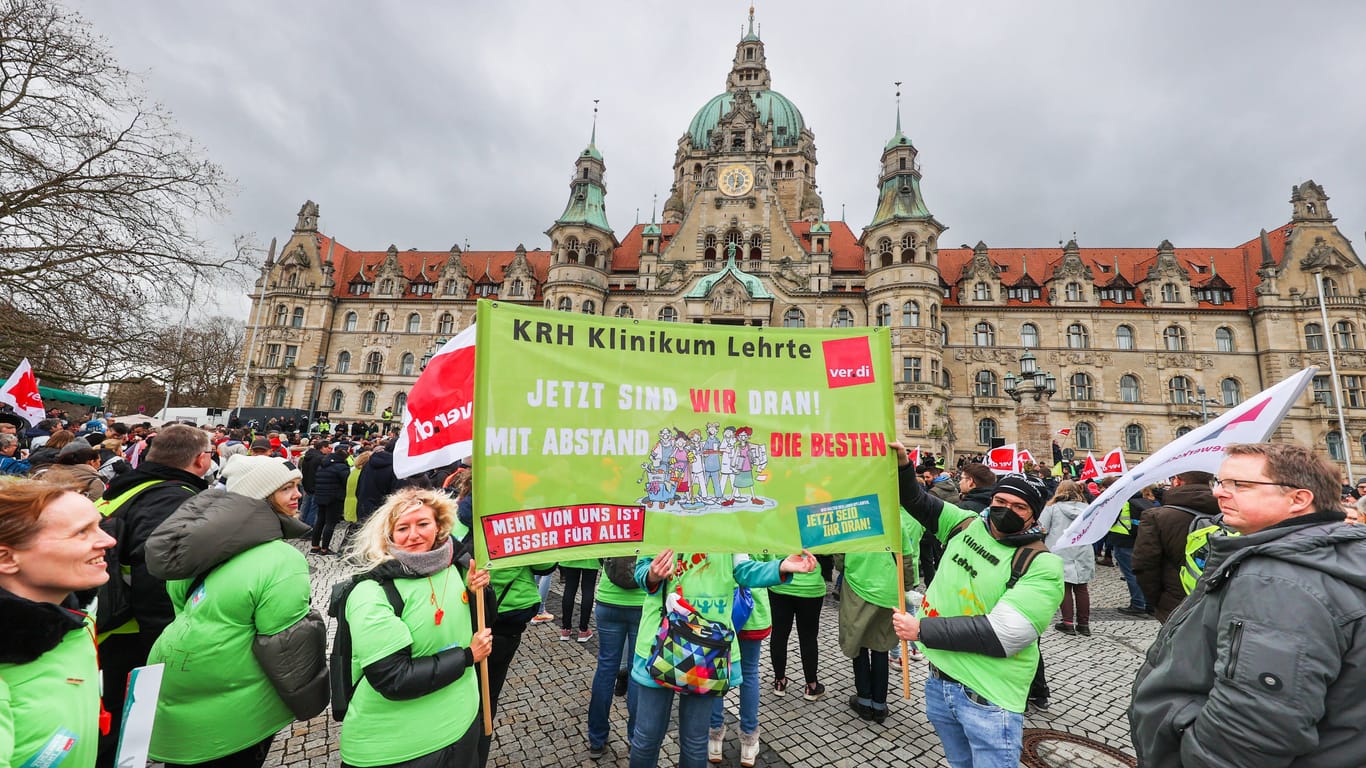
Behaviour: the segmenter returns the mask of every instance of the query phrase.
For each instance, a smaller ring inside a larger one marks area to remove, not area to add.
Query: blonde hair
[[[386,498],[383,504],[369,517],[355,537],[347,555],[354,562],[363,566],[372,567],[393,558],[390,548],[393,543],[393,531],[400,516],[422,506],[432,508],[438,528],[438,534],[434,544],[439,545],[449,536],[456,522],[457,504],[450,496],[439,489],[415,488],[406,488],[395,492]]]
[[[1058,486],[1053,497],[1048,503],[1050,505],[1060,501],[1084,501],[1085,498],[1078,483],[1070,480],[1063,480]]]

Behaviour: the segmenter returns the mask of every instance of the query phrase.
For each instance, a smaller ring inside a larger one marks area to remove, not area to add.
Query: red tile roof
[[[323,261],[331,260],[334,266],[335,296],[340,297],[368,296],[369,294],[350,294],[349,285],[359,277],[372,282],[378,269],[387,257],[387,251],[354,251],[321,233],[317,237]],[[501,282],[506,268],[516,255],[516,251],[466,251],[459,254],[472,282],[469,298],[476,298],[472,287],[480,283]],[[406,279],[416,283],[437,283],[450,255],[449,251],[423,251],[410,250],[397,252],[397,259]],[[526,258],[538,283],[543,284],[546,279],[551,255],[543,251],[526,251]],[[409,292],[404,298],[421,298]],[[440,295],[440,288],[436,287],[431,295]]]

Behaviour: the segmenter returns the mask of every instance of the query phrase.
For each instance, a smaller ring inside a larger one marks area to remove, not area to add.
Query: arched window
[[[628,305],[622,304],[617,307],[615,311],[615,316],[621,318],[633,318],[633,309]]]
[[[587,244],[585,251],[585,264],[590,267],[597,267],[599,248],[597,240],[590,240]]]
[[[336,373],[349,373],[351,364],[351,354],[347,351],[342,351],[338,353],[336,367]]]
[[[360,411],[367,414],[375,412],[376,396],[374,392],[367,390],[362,394]]]
[[[914,300],[903,303],[901,323],[903,327],[918,327],[920,324],[920,305]]]
[[[253,401],[255,407],[265,407],[267,399],[267,391],[265,387],[261,386],[256,389]]]
[[[1178,438],[1182,437],[1188,434],[1193,431],[1191,427],[1187,426],[1182,426],[1177,428],[1175,432],[1175,437]]]
[[[916,432],[922,430],[922,414],[921,407],[917,405],[913,405],[909,407],[907,415],[907,427],[908,431]]]
[[[992,290],[990,285],[985,282],[979,282],[974,285],[973,296],[974,300],[981,301],[990,301],[992,298]]]
[[[1179,301],[1179,292],[1175,284],[1167,283],[1169,284],[1163,284],[1161,289],[1162,301],[1170,303]]]
[[[916,244],[915,235],[912,233],[905,233],[901,239],[901,259],[902,263],[910,263],[914,261],[914,252]]]
[[[385,312],[381,311],[376,316],[373,323],[373,330],[376,332],[388,332],[390,321],[389,315]]]
[[[1184,328],[1174,325],[1167,327],[1164,331],[1164,343],[1167,351],[1187,351],[1187,337]]]
[[[414,374],[415,358],[412,353],[404,353],[400,359],[400,375],[410,376]]]
[[[274,324],[278,326],[283,326],[287,325],[289,308],[282,304],[276,307]]]
[[[274,390],[273,407],[280,408],[285,407],[287,392],[285,386],[279,386]]]
[[[365,368],[365,373],[370,374],[378,374],[382,372],[383,360],[382,352],[374,351],[367,356]]]
[[[988,322],[983,321],[976,324],[974,331],[974,344],[979,347],[988,347],[995,346],[996,340],[994,327]]]
[[[303,307],[296,307],[293,311],[291,321],[291,328],[303,328],[305,319],[305,311]]]
[[[1039,335],[1037,326],[1031,323],[1026,323],[1021,326],[1020,342],[1023,347],[1033,349],[1039,347]]]
[[[557,310],[564,312],[572,312],[572,299],[566,296],[559,299],[557,305]]]
[[[1130,424],[1125,429],[1125,450],[1132,452],[1143,452],[1146,450],[1145,445],[1145,437],[1143,427],[1137,424]]]
[[[298,283],[298,278],[299,276],[297,272],[291,271],[288,275],[286,279],[286,285],[289,287],[296,287]]]
[[[1134,333],[1132,327],[1125,325],[1119,325],[1116,330],[1116,347],[1120,350],[1135,350]]]
[[[1325,277],[1322,281],[1322,292],[1325,297],[1334,297],[1339,296],[1338,286],[1334,279]]]
[[[941,323],[939,327],[941,335],[941,344],[949,344],[949,329],[947,323]]]
[[[880,303],[876,309],[876,325],[881,326],[890,326],[891,320],[891,307],[886,303]]]
[[[854,317],[852,311],[846,308],[841,308],[834,313],[834,317],[832,327],[852,327],[854,324]]]
[[[939,324],[939,308],[937,304],[933,303],[930,305],[929,326],[935,326]],[[945,339],[947,339],[947,334],[945,334]]]
[[[990,418],[984,418],[978,421],[977,428],[977,442],[981,445],[990,445],[993,439],[998,436],[998,429],[996,421]]]
[[[658,321],[669,322],[678,322],[678,312],[673,306],[664,306],[659,310],[658,317]]]
[[[1215,330],[1216,351],[1221,352],[1231,352],[1235,351],[1234,336],[1232,330],[1226,327],[1220,327]]]
[[[1073,282],[1068,282],[1065,287],[1065,293],[1067,301],[1081,301],[1081,287],[1079,283]]]
[[[333,412],[339,412],[343,410],[344,404],[344,394],[342,390],[338,389],[333,389],[329,396],[329,410]]]
[[[982,397],[998,397],[998,383],[997,378],[994,372],[987,370],[982,370],[977,373],[975,379],[975,395]]]
[[[878,241],[878,257],[880,266],[889,266],[893,264],[893,245],[890,238],[884,237]]]
[[[343,331],[352,332],[356,330],[358,318],[357,313],[353,312],[349,312],[344,316]]]
[[[439,318],[437,328],[438,334],[449,335],[453,333],[454,323],[454,317],[449,313],[443,313]]]
[[[404,392],[400,392],[395,395],[393,409],[396,414],[402,414],[405,407],[408,395]]]
[[[1346,455],[1341,433],[1335,430],[1327,434],[1326,441],[1329,458],[1334,461],[1345,461]]]
[[[415,333],[419,332],[421,319],[419,314],[413,313],[408,316],[406,329],[408,333]]]
[[[794,307],[787,310],[783,316],[783,326],[791,328],[800,328],[805,327],[805,322],[804,313],[799,309]]]
[[[1311,351],[1322,351],[1326,348],[1322,326],[1317,323],[1310,323],[1305,325],[1305,332],[1306,348]]]
[[[1221,386],[1221,394],[1222,404],[1226,407],[1237,405],[1242,401],[1241,392],[1241,386],[1237,380],[1230,378],[1222,379]]]
[[[1089,401],[1094,399],[1094,395],[1092,381],[1091,377],[1085,373],[1075,373],[1070,378],[1070,396],[1072,400]]]
[[[1334,339],[1338,349],[1357,349],[1357,340],[1354,324],[1345,320],[1334,323]]]
[[[1194,399],[1190,380],[1184,376],[1175,376],[1169,380],[1169,402],[1178,405],[1191,404]]]
[[[592,300],[585,300],[581,306],[581,312],[584,314],[596,314],[596,303]]]
[[[1069,348],[1078,349],[1084,349],[1089,348],[1089,332],[1085,326],[1079,323],[1072,323],[1067,330],[1067,344]]]
[[[576,237],[570,236],[565,240],[566,256],[566,260],[570,263],[578,263],[579,259],[579,242]]]
[[[1140,401],[1140,388],[1139,379],[1135,376],[1128,374],[1124,374],[1120,379],[1120,398],[1122,402],[1129,403],[1136,403]]]
[[[1360,443],[1363,454],[1366,454],[1366,433],[1363,433],[1360,439]]]
[[[1094,450],[1096,446],[1095,431],[1094,426],[1088,422],[1079,422],[1076,426],[1074,435],[1076,446],[1079,450]]]
[[[717,237],[713,234],[708,234],[704,239],[704,261],[709,262],[714,262],[717,258]]]

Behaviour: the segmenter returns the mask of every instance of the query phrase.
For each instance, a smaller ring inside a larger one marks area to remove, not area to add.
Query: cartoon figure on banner
[[[645,496],[641,499],[647,509],[653,506],[661,510],[674,502],[676,494],[676,488],[670,477],[670,472],[659,462],[641,464],[644,472],[639,482],[643,482],[645,486]]]
[[[691,429],[688,435],[689,485],[690,492],[688,501],[684,506],[700,507],[704,503],[705,491],[705,478],[703,464],[701,431],[697,429]]]
[[[756,480],[763,481],[767,476],[763,472],[767,464],[767,453],[764,447],[749,443],[753,430],[747,426],[743,426],[735,431],[736,443],[732,460],[732,465],[736,471],[734,479],[735,493],[734,503],[753,503],[763,505],[763,500],[754,496],[753,491]]]
[[[719,503],[723,506],[729,507],[735,503],[733,498],[735,471],[733,463],[735,443],[735,428],[727,425],[722,432],[721,449],[721,486],[717,494],[720,499]]]
[[[706,425],[707,437],[702,443],[703,472],[706,478],[706,485],[703,489],[703,501],[708,504],[715,504],[720,502],[723,494],[721,472],[722,453],[720,440],[718,436],[720,425],[716,422],[711,422]]]
[[[649,458],[652,463],[667,467],[673,452],[673,430],[667,427],[659,430],[659,440],[655,445],[652,450]]]
[[[677,496],[682,497],[688,497],[690,493],[689,474],[688,439],[686,434],[675,428],[673,436],[673,446],[668,464],[671,480],[674,484]]]

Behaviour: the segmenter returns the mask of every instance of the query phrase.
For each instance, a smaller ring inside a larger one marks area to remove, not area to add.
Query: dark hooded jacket
[[[1142,524],[1138,526],[1132,560],[1133,572],[1149,606],[1155,607],[1157,620],[1165,622],[1186,595],[1180,576],[1190,524],[1196,513],[1214,516],[1221,512],[1208,484],[1177,485],[1165,492],[1163,505],[1143,512]]]
[[[315,479],[315,494],[317,503],[323,505],[338,504],[344,501],[346,496],[346,486],[351,467],[348,461],[349,455],[341,451],[336,451],[328,455],[317,471]]]
[[[994,495],[994,486],[975,487],[961,498],[956,504],[959,508],[977,512],[981,512],[987,509],[990,505],[991,500]]]
[[[250,636],[252,655],[282,701],[298,719],[309,719],[323,710],[328,698],[326,667],[326,627],[318,611],[309,609],[308,568],[303,555],[288,544],[271,544],[306,534],[310,527],[294,518],[277,514],[267,502],[213,488],[183,505],[146,542],[148,565],[154,575],[167,581],[192,579],[191,588],[173,590],[182,605],[176,621],[190,625],[177,635],[179,643],[188,643],[206,628],[193,626],[193,621],[210,622],[219,614],[188,614],[186,604],[193,598],[195,585],[204,584],[221,594],[224,589],[246,590],[253,605],[291,601],[297,605],[298,616],[292,625],[266,634],[257,624],[258,614],[222,617]],[[266,568],[248,564],[248,554],[268,545],[278,550]],[[205,698],[220,695],[207,660],[199,665]],[[300,594],[276,594],[272,591],[300,588]],[[286,578],[292,570],[302,573],[302,581]],[[207,580],[217,570],[225,577],[213,583]],[[158,656],[159,643],[148,660]],[[167,638],[176,633],[168,627]]]
[[[1172,614],[1148,652],[1133,686],[1129,720],[1139,765],[1157,768],[1232,766],[1299,766],[1317,768],[1358,768],[1366,756],[1366,620],[1366,527],[1341,524],[1342,514],[1329,512],[1295,517],[1255,534],[1211,538],[1211,556],[1193,592]]]
[[[386,497],[399,486],[393,467],[393,453],[387,450],[375,450],[363,467],[358,481],[357,492],[358,499],[357,512],[359,518],[362,522],[381,505]]]

